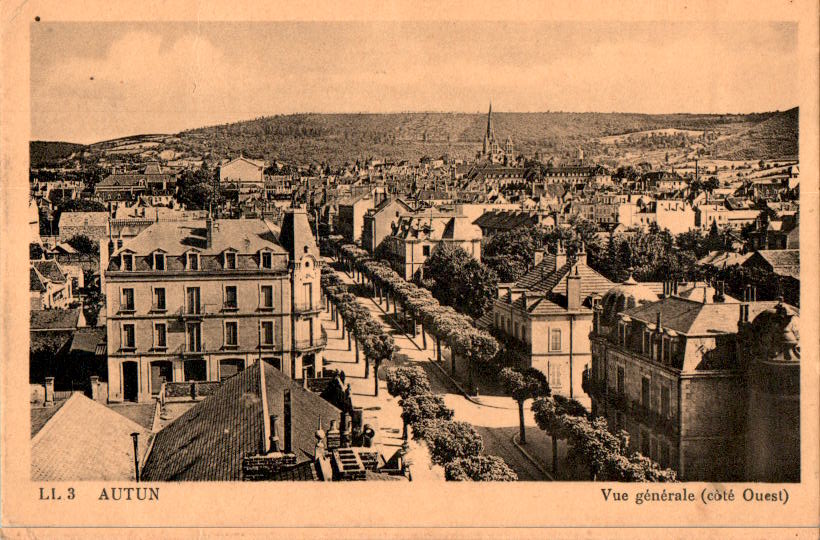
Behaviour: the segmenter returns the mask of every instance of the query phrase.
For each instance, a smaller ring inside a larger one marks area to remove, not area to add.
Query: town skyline
[[[799,103],[795,77],[796,25],[787,23],[710,24],[676,23],[632,23],[615,26],[601,23],[380,23],[333,23],[167,23],[133,24],[53,23],[32,26],[32,140],[52,140],[85,144],[138,134],[169,133],[275,115],[302,114],[385,114],[407,112],[483,113],[491,99],[497,112],[619,112],[641,114],[729,114],[786,110]]]

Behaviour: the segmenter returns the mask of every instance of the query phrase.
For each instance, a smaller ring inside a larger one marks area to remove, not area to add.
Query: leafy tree
[[[500,376],[506,391],[518,404],[520,425],[520,442],[526,445],[526,436],[524,420],[524,401],[528,399],[535,399],[539,397],[550,395],[550,389],[546,378],[542,372],[534,368],[529,368],[522,370],[518,370],[510,368],[505,368],[500,372]]]
[[[449,481],[517,481],[519,476],[505,463],[503,459],[497,456],[490,456],[480,455],[457,459],[445,465],[445,478]]]
[[[66,241],[67,243],[75,249],[78,253],[89,255],[99,255],[99,245],[84,235],[76,235]]]
[[[431,389],[428,377],[422,368],[418,366],[400,366],[388,368],[386,374],[387,390],[392,396],[396,396],[405,399],[412,395],[430,393]]]
[[[476,260],[460,247],[449,244],[442,244],[432,253],[423,266],[423,274],[426,280],[430,280],[430,288],[434,297],[444,304],[456,307],[472,317],[479,319],[491,305],[496,293],[498,279],[493,271]]]
[[[385,332],[381,326],[370,319],[374,323],[378,330],[376,332],[370,333],[364,338],[363,342],[366,360],[368,363],[373,361],[374,369],[374,383],[375,387],[374,392],[375,397],[379,395],[379,371],[382,361],[391,359],[395,348],[392,336]]]
[[[543,397],[535,400],[532,405],[532,409],[537,425],[549,434],[552,441],[552,468],[553,474],[557,474],[558,462],[558,440],[567,438],[568,434],[565,428],[566,416],[585,416],[587,413],[585,408],[575,400],[570,400],[560,395],[556,395],[551,398]]]
[[[515,282],[526,273],[532,265],[536,246],[536,239],[531,228],[525,227],[520,227],[511,231],[500,233],[492,236],[482,250],[482,261],[496,273],[501,282]]]
[[[424,420],[435,419],[451,420],[453,416],[454,411],[446,406],[445,402],[441,396],[428,393],[420,394],[411,395],[401,400],[403,427],[403,436],[406,440],[408,431],[407,426],[415,424]]]
[[[443,465],[459,458],[466,458],[472,456],[478,456],[484,448],[483,441],[480,435],[469,423],[449,420],[434,419],[421,421],[414,426],[414,439],[425,441],[430,450],[432,462],[439,465]]]

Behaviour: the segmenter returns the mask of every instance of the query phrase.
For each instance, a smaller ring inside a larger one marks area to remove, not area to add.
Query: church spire
[[[486,136],[490,141],[494,140],[493,126],[492,121],[492,104],[490,100],[487,122],[487,129]]]

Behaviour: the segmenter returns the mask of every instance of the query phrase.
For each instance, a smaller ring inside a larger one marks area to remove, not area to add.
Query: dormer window
[[[122,269],[125,271],[133,271],[134,267],[133,254],[129,253],[124,253],[121,255],[122,263]]]
[[[165,254],[157,252],[158,253],[154,253],[154,269],[158,271],[164,271],[166,267],[165,262]]]
[[[272,253],[266,251],[262,251],[260,260],[261,268],[266,269],[272,269]]]
[[[236,253],[232,252],[224,252],[224,268],[227,269],[232,269],[230,270],[236,269],[236,265],[237,261]]]
[[[199,257],[199,253],[187,253],[187,270],[199,270],[200,265],[199,264],[200,262]]]

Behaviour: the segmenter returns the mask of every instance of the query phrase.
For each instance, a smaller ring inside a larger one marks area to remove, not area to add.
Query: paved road
[[[358,301],[367,308],[373,318],[381,323],[385,329],[393,335],[396,347],[396,351],[394,364],[402,365],[411,363],[420,365],[427,373],[434,393],[442,394],[447,405],[454,410],[454,419],[471,423],[481,435],[484,441],[486,454],[501,456],[518,475],[520,480],[549,480],[546,476],[527,459],[512,442],[513,435],[517,433],[519,428],[518,410],[510,398],[492,397],[492,404],[505,407],[482,405],[469,400],[456,389],[451,380],[431,363],[434,352],[432,339],[428,339],[428,350],[420,350],[416,343],[392,324],[392,315],[387,315],[373,298],[360,296]],[[525,425],[536,426],[528,403],[525,409]],[[355,283],[350,276],[342,272],[338,272],[347,284]]]

